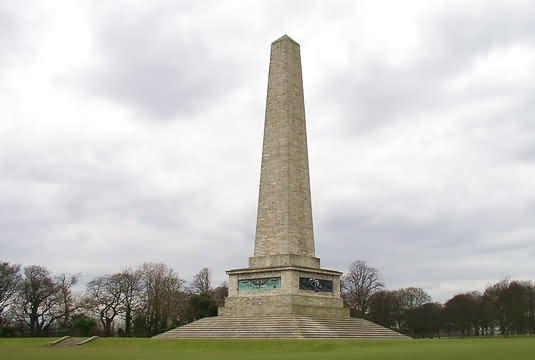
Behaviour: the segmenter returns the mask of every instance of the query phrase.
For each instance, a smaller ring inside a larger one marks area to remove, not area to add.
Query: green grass
[[[49,347],[45,344],[55,339],[36,338],[30,339],[0,339],[0,359],[37,359],[41,360],[84,359],[143,360],[184,359],[193,360],[202,359],[225,360],[254,359],[304,359],[308,360],[323,359],[403,359],[420,360],[451,359],[455,360],[474,359],[535,359],[535,337],[522,337],[504,338],[487,338],[379,341],[342,340],[338,341],[300,340],[165,340],[110,338],[102,338],[86,345],[66,348]]]

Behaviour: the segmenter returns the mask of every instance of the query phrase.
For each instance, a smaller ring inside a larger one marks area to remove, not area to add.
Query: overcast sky
[[[201,267],[210,267],[216,285],[226,279],[225,270],[245,266],[253,250],[270,43],[286,33],[301,44],[316,249],[324,267],[345,271],[354,260],[363,260],[379,269],[389,289],[418,285],[440,302],[461,291],[476,290],[507,277],[535,280],[535,7],[532,1],[420,1],[262,1],[0,1],[0,259],[24,265],[41,264],[56,272],[82,273],[85,279],[148,262],[165,262],[188,281]]]

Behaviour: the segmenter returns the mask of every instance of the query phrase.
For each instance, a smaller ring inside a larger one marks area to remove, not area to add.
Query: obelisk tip
[[[299,46],[299,44],[294,40],[287,35],[286,34],[276,40],[271,44],[274,44],[283,41],[290,41],[294,43]]]

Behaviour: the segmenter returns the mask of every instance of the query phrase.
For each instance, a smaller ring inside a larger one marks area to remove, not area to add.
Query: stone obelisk
[[[299,44],[286,35],[272,43],[270,60],[258,208],[254,255],[249,258],[249,267],[241,269],[229,270],[229,295],[219,312],[221,316],[279,315],[288,314],[342,318],[348,316],[348,310],[344,309],[340,293],[340,272],[320,268],[320,260],[315,255],[310,188],[302,74]]]
[[[249,261],[249,267],[260,267],[282,265],[299,265],[319,268],[319,259],[315,258],[307,146],[303,86],[299,43],[298,44],[286,35],[272,43],[270,61],[266,107],[263,148],[254,255]]]
[[[229,271],[228,296],[223,307],[219,307],[219,316],[201,319],[161,334],[157,338],[404,338],[399,334],[363,319],[350,318],[348,309],[344,308],[340,293],[340,272],[320,268],[320,260],[315,255],[312,218],[302,75],[299,45],[286,35],[272,43],[270,60],[257,222],[254,254],[249,259],[249,267]]]

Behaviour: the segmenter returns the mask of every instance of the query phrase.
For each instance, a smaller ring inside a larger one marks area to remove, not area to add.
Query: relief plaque
[[[238,280],[238,291],[246,291],[264,289],[271,289],[280,288],[281,281],[281,277],[274,277],[270,278],[248,279]]]
[[[311,290],[317,292],[333,292],[333,284],[332,280],[328,280],[309,278],[299,277],[299,288],[302,290]]]

